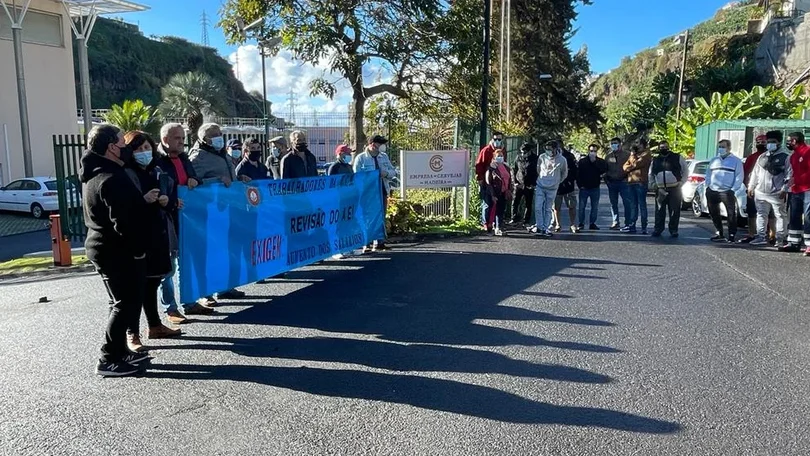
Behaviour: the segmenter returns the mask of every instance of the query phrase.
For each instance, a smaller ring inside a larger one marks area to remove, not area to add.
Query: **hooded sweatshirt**
[[[749,191],[754,191],[757,193],[765,195],[775,195],[781,192],[785,192],[789,191],[787,180],[790,173],[790,154],[785,147],[780,147],[777,151],[764,153],[757,161],[748,186]]]
[[[103,272],[124,268],[136,258],[144,258],[150,239],[148,235],[150,228],[146,214],[146,203],[142,195],[122,166],[88,150],[81,159],[80,180],[83,184],[82,195],[84,218],[88,231],[85,243],[87,257],[99,266]]]
[[[567,160],[560,154],[552,155],[544,152],[538,159],[538,163],[537,167],[538,171],[538,187],[547,190],[557,190],[561,183],[568,177]]]
[[[717,192],[724,192],[731,191],[736,192],[744,186],[744,169],[742,161],[737,157],[730,153],[726,157],[718,156],[714,157],[710,162],[705,177],[705,184],[707,188]]]

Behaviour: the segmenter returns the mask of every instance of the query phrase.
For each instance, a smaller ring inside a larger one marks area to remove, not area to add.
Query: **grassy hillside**
[[[256,99],[246,92],[242,84],[234,76],[230,64],[213,49],[195,44],[181,38],[165,37],[156,40],[145,37],[131,27],[113,20],[99,18],[89,41],[88,53],[93,109],[104,109],[128,99],[142,99],[146,103],[156,107],[161,99],[161,89],[174,74],[192,71],[200,71],[206,73],[221,83],[225,91],[230,116],[256,117],[261,116],[261,98]],[[81,100],[79,92],[78,62],[75,63],[77,99]]]

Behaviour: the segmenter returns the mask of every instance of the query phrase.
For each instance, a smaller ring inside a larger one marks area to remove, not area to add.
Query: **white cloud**
[[[348,111],[352,100],[352,92],[348,82],[339,75],[330,71],[328,58],[324,58],[315,65],[294,60],[292,53],[286,50],[280,50],[275,56],[269,57],[265,61],[268,99],[273,103],[273,115],[287,117],[290,106],[290,94],[291,90],[297,95],[296,113],[340,113]],[[257,45],[243,45],[227,57],[233,68],[235,73],[247,91],[262,91],[262,78],[261,59]],[[310,97],[310,82],[324,75],[330,81],[336,81],[337,93],[331,100],[324,96]],[[364,68],[364,76],[368,85],[384,81],[386,72],[380,66],[373,63]]]

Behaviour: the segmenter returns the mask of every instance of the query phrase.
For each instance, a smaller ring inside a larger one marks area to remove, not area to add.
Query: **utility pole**
[[[480,147],[483,148],[487,142],[488,114],[488,94],[490,74],[490,54],[491,22],[491,0],[484,0],[484,25],[483,36],[484,44],[482,74],[481,111],[480,138]]]
[[[511,0],[506,0],[506,17],[507,23],[506,28],[507,32],[506,69],[506,118],[507,122],[511,122]]]
[[[208,30],[208,25],[209,27],[210,22],[205,11],[203,11],[200,23],[202,27],[201,40],[201,44],[207,47],[210,45]]]
[[[676,119],[676,129],[680,119],[682,102],[685,73],[687,60],[689,41],[689,29],[682,35],[684,39],[683,48],[682,61],[680,71],[679,86],[677,96]],[[673,144],[673,147],[677,145],[677,135],[676,133]]]

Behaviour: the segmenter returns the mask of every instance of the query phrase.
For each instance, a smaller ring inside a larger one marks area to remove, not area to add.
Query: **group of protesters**
[[[481,224],[488,234],[503,236],[505,227],[521,225],[540,237],[551,237],[562,230],[562,205],[567,206],[571,233],[600,229],[597,223],[602,184],[607,186],[611,216],[610,229],[631,234],[640,233],[660,237],[667,228],[672,238],[678,238],[681,207],[683,203],[682,188],[688,177],[689,169],[684,158],[671,150],[667,141],[657,143],[657,154],[653,155],[648,141],[642,138],[632,143],[628,152],[621,138],[613,138],[607,151],[600,157],[600,146],[591,143],[584,158],[575,157],[573,147],[564,148],[558,139],[545,142],[542,155],[537,153],[538,145],[526,141],[511,166],[507,165],[503,133],[494,131],[491,141],[479,152],[475,166],[482,206]],[[710,241],[775,247],[780,251],[810,253],[810,149],[802,132],[791,133],[784,144],[782,131],[770,131],[755,138],[754,148],[744,161],[733,153],[731,141],[724,139],[718,142],[715,156],[709,162],[704,184],[707,207],[716,231]],[[748,221],[748,235],[737,240],[739,194],[744,199]],[[648,233],[647,191],[655,192],[655,212],[652,232]],[[724,230],[721,205],[725,206],[728,229]],[[505,222],[505,211],[511,204],[511,219]],[[621,200],[623,213],[618,210]]]
[[[148,325],[146,335],[150,340],[182,336],[182,331],[174,326],[189,322],[187,316],[212,314],[219,300],[244,298],[246,293],[236,289],[228,290],[188,303],[178,303],[175,285],[180,247],[179,212],[184,207],[177,188],[186,187],[190,190],[202,185],[220,184],[229,187],[237,180],[249,186],[266,179],[293,179],[319,176],[317,160],[308,147],[305,132],[292,131],[289,148],[283,135],[270,139],[266,161],[262,161],[262,143],[255,139],[225,141],[221,127],[212,123],[203,124],[197,131],[198,139],[188,152],[185,147],[187,133],[181,124],[172,123],[162,126],[159,143],[142,131],[123,132],[115,126],[107,124],[95,126],[88,134],[88,149],[82,157],[80,175],[84,216],[88,231],[85,244],[87,255],[101,277],[109,296],[110,310],[96,373],[106,378],[133,375],[143,371],[145,361],[151,357],[141,340],[140,322],[142,308]],[[347,145],[337,146],[335,160],[326,173],[330,175],[379,170],[381,195],[385,211],[391,183],[397,172],[386,154],[387,139],[378,135],[370,138],[367,147],[357,154]],[[363,248],[363,253],[387,249],[383,238],[372,242]],[[164,325],[157,305],[164,311],[171,326]]]

